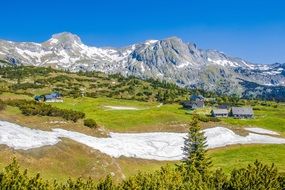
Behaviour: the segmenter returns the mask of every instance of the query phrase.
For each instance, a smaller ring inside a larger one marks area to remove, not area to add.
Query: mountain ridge
[[[143,42],[119,48],[102,48],[85,45],[77,35],[67,32],[62,33],[54,34],[50,39],[42,43],[26,42],[16,42],[0,40],[0,59],[7,61],[13,64],[17,64],[40,66],[50,66],[59,69],[69,70],[74,72],[82,70],[87,71],[95,70],[110,74],[119,73],[126,76],[132,75],[143,78],[155,78],[175,83],[181,86],[192,88],[200,88],[226,94],[236,94],[241,95],[248,89],[242,85],[243,81],[252,82],[261,86],[285,86],[285,64],[278,63],[272,64],[254,64],[240,58],[235,58],[227,55],[217,50],[207,50],[199,49],[195,43],[185,43],[179,38],[175,36],[160,40],[147,40]]]

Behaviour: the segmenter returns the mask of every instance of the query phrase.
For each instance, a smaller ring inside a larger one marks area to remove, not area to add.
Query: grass
[[[138,159],[122,157],[118,159],[117,159],[120,166],[125,176],[125,177],[129,177],[138,173],[139,172],[152,172],[156,170],[161,169],[159,168],[168,164],[173,165],[178,162],[170,161],[164,161],[148,160]]]
[[[182,107],[177,104],[173,104],[165,105],[158,107],[159,103],[149,102],[141,102],[137,101],[121,100],[106,98],[89,98],[85,97],[76,99],[70,98],[65,98],[63,103],[51,104],[57,107],[65,109],[71,109],[83,112],[85,113],[87,118],[91,118],[95,120],[98,124],[107,128],[114,131],[147,131],[154,128],[157,130],[161,130],[161,127],[167,130],[165,126],[176,125],[181,124],[187,122],[191,120],[191,116],[185,114],[185,110],[179,108]],[[107,109],[103,106],[124,106],[135,107],[142,110],[113,110]]]
[[[6,92],[5,92],[1,94],[0,92],[0,99],[2,100],[17,99],[22,99],[29,100],[33,99],[29,96],[20,94],[17,94]]]
[[[156,130],[178,131],[185,130],[185,128],[178,127],[179,125],[187,123],[191,120],[191,113],[189,113],[185,110],[181,109],[181,106],[177,104],[167,104],[157,108],[158,103],[140,102],[136,101],[112,99],[108,98],[89,98],[85,97],[76,99],[66,98],[64,103],[54,104],[53,105],[61,108],[77,110],[86,113],[87,118],[91,118],[98,122],[98,124],[114,131],[146,131]],[[258,106],[259,110],[254,111],[255,115],[255,119],[245,119],[221,118],[223,122],[217,123],[203,123],[203,126],[207,127],[216,125],[227,126],[232,126],[236,128],[248,127],[253,126],[260,127],[279,132],[283,136],[285,136],[285,107],[282,103],[277,108],[266,106]],[[129,106],[138,108],[143,110],[108,110],[103,107],[108,105],[109,106]],[[211,108],[205,108],[193,112],[201,114],[207,114]]]
[[[211,157],[213,161],[213,166],[216,168],[221,168],[227,172],[231,171],[234,168],[238,168],[248,166],[246,165],[251,164],[257,159],[263,163],[271,165],[273,163],[276,165],[280,172],[285,172],[285,144],[281,145],[238,145],[220,149],[210,150],[209,152]]]

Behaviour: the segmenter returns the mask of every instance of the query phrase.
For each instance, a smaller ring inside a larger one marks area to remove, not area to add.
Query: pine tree
[[[208,169],[211,165],[211,161],[209,157],[208,158],[206,154],[207,152],[206,138],[201,130],[201,128],[198,122],[198,120],[197,116],[193,116],[193,119],[191,123],[190,122],[189,131],[187,136],[185,139],[183,151],[184,155],[184,160],[183,158],[182,164],[185,168],[188,174],[193,172],[196,171],[202,175],[203,176],[205,175]]]

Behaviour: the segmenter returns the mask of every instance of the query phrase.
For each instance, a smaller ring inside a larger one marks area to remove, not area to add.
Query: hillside
[[[75,98],[84,96],[96,98],[97,97],[109,97],[123,99],[129,99],[141,101],[177,102],[187,99],[190,91],[164,81],[160,82],[160,81],[151,79],[147,80],[142,80],[135,77],[124,77],[118,74],[109,75],[99,72],[86,72],[72,73],[49,68],[35,67],[18,67],[8,66],[6,67],[2,67],[0,71],[0,77],[1,91],[26,94],[31,96],[38,95],[47,94],[53,91],[60,92],[61,95]]]

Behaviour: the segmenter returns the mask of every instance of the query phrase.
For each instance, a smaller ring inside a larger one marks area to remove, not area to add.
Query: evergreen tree
[[[185,142],[183,150],[184,152],[184,158],[182,162],[182,166],[184,166],[188,174],[193,172],[196,171],[202,175],[203,177],[207,172],[208,168],[211,166],[211,162],[210,158],[206,155],[207,151],[206,138],[201,130],[201,127],[198,122],[198,117],[193,115],[193,119],[191,123],[190,122],[189,131],[187,137],[185,138]]]

